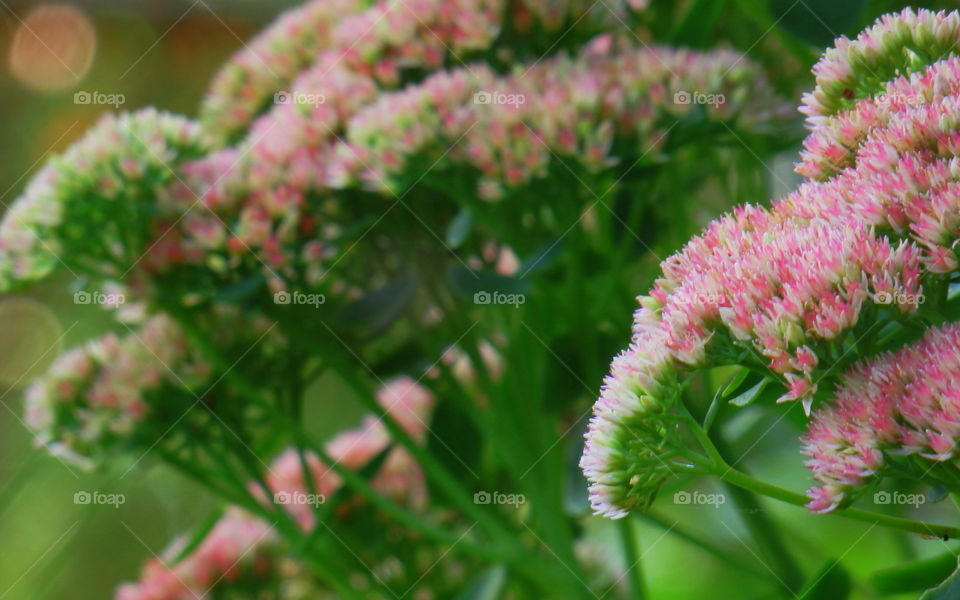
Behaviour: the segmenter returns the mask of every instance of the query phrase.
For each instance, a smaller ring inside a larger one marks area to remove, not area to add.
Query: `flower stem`
[[[854,508],[843,508],[829,514],[927,536],[938,537],[946,539],[960,538],[960,527],[917,521],[870,511]],[[731,467],[716,473],[723,480],[747,490],[794,505],[803,506],[809,501],[806,496],[751,477]]]
[[[635,523],[630,519],[621,519],[618,524],[627,570],[626,574],[631,587],[630,597],[636,600],[642,600],[647,597],[643,578],[642,567],[642,558],[638,552],[636,535],[633,528]]]

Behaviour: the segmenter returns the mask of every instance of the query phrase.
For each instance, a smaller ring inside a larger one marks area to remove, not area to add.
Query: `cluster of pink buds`
[[[478,186],[482,197],[491,198],[545,176],[554,159],[581,164],[588,171],[601,171],[621,162],[613,146],[634,148],[633,154],[654,156],[667,142],[667,125],[696,107],[690,90],[710,90],[703,106],[707,118],[738,123],[746,128],[782,115],[781,109],[758,69],[735,53],[720,51],[704,54],[658,47],[637,49],[625,46],[608,34],[591,41],[577,56],[547,59],[503,77],[496,77],[484,66],[475,65],[436,74],[401,91],[384,94],[350,119],[336,156],[345,163],[334,172],[347,180],[330,182],[341,186],[358,180],[366,187],[399,191],[410,178],[408,163],[415,159],[438,170],[465,164],[480,175]]]
[[[199,545],[187,556],[177,561],[188,540],[181,539],[173,543],[161,557],[150,560],[144,568],[141,580],[135,584],[124,584],[117,589],[115,600],[193,600],[207,596],[212,590],[227,591],[231,588],[248,592],[267,581],[278,580],[283,576],[279,541],[275,531],[268,523],[248,515],[237,509],[230,509],[214,526]]]
[[[210,365],[195,356],[176,324],[164,316],[156,316],[122,338],[111,333],[62,354],[44,376],[33,383],[26,393],[26,423],[35,432],[37,444],[69,461],[85,466],[128,446],[140,431],[141,424],[150,417],[154,399],[179,395],[194,399],[211,372]]]
[[[120,277],[139,256],[142,244],[146,244],[154,197],[177,178],[175,169],[179,164],[204,154],[210,147],[198,126],[187,119],[145,108],[139,112],[118,116],[108,115],[67,151],[51,161],[33,178],[23,195],[6,211],[0,224],[0,290],[39,280],[63,264],[75,272],[106,277]]]
[[[313,453],[305,451],[302,457],[296,449],[290,449],[279,456],[270,469],[266,483],[275,497],[269,500],[276,503],[279,499],[301,528],[308,532],[315,527],[314,505],[308,502],[296,502],[289,499],[309,498],[312,493],[325,499],[331,497],[342,485],[342,479]],[[424,440],[434,401],[431,391],[405,376],[387,382],[378,392],[378,404],[415,439]],[[342,432],[325,445],[325,450],[334,461],[351,470],[360,470],[389,448],[392,441],[385,427],[377,417],[368,414],[359,427]],[[390,449],[380,469],[371,482],[374,489],[399,501],[405,501],[415,506],[424,506],[426,501],[425,481],[417,463],[406,450],[396,447]],[[303,470],[304,461],[309,467],[312,481],[308,481]]]
[[[887,466],[900,461],[910,466],[910,456],[921,459],[919,473],[931,479],[937,479],[945,469],[951,474],[944,478],[948,486],[955,485],[960,474],[957,451],[960,440],[960,325],[952,324],[928,330],[922,340],[898,351],[881,355],[855,365],[845,376],[831,404],[816,413],[804,438],[804,453],[811,457],[806,463],[818,484],[808,492],[810,509],[816,512],[828,512],[851,501],[858,489],[880,478]]]
[[[601,8],[583,0],[548,2],[537,0],[507,3],[502,0],[384,0],[368,3],[351,0],[314,0],[287,12],[232,59],[216,77],[203,107],[202,124],[223,142],[235,137],[272,102],[296,102],[296,95],[309,91],[297,77],[304,71],[314,71],[314,79],[321,79],[337,68],[365,76],[385,87],[392,87],[404,82],[406,72],[418,69],[436,69],[451,61],[461,63],[494,46],[506,23],[520,31],[527,31],[537,22],[548,30],[556,30],[568,22],[573,29],[590,13],[599,13],[599,20],[616,22],[631,11],[643,11],[647,0],[633,0],[626,4],[612,1],[613,8]]]

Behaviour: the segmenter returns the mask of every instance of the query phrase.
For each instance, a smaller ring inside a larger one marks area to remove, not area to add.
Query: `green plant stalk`
[[[406,449],[440,488],[448,499],[468,516],[482,526],[492,535],[507,543],[516,543],[515,535],[498,520],[493,518],[473,502],[472,495],[448,472],[446,468],[407,432],[377,401],[374,397],[349,369],[335,370],[357,393],[365,408],[377,417],[386,428],[392,439]]]
[[[645,586],[642,568],[642,558],[638,551],[637,537],[633,528],[634,524],[631,519],[622,519],[617,522],[626,563],[627,575],[630,586],[630,597],[636,600],[642,600],[648,597]]]
[[[262,398],[253,386],[237,373],[232,371],[216,349],[209,344],[188,319],[177,313],[171,313],[176,316],[190,339],[216,367],[225,372],[224,379],[251,402],[262,404]],[[405,446],[424,467],[425,472],[430,473],[419,457],[423,457],[429,461],[434,461],[420,445],[416,443],[396,421],[382,409],[371,394],[365,393],[363,387],[357,387],[358,383],[345,377],[346,382],[351,385],[369,408],[376,413],[393,436],[394,440]],[[531,562],[528,551],[517,541],[516,536],[494,520],[496,527],[490,527],[495,531],[499,529],[501,539],[508,541],[512,551],[498,549],[496,558],[501,561],[504,556],[516,556],[515,566],[530,577],[538,580],[541,585],[555,583],[555,579],[543,577],[536,567],[539,562]],[[395,516],[402,514],[405,522],[412,525],[420,520],[416,527],[426,535],[435,535],[438,530],[421,520],[414,513],[410,513],[378,494],[367,485],[357,490],[370,492],[368,499],[378,498],[377,502],[382,507],[390,506],[390,512]],[[452,484],[461,490],[460,494],[448,493],[451,500],[463,499],[456,503],[478,522],[484,520],[489,524],[492,520],[469,499],[454,480]],[[342,476],[349,472],[349,479],[357,485],[362,478],[331,461],[334,469]],[[457,545],[467,551],[476,551],[477,545],[461,542]],[[319,449],[315,444],[311,444],[312,451]],[[275,417],[286,418],[273,412]],[[549,571],[555,569],[541,565]],[[486,560],[491,557],[484,552]],[[447,485],[447,490],[451,491],[451,486]]]
[[[783,586],[790,592],[795,594],[802,588],[805,578],[802,570],[790,553],[778,526],[766,513],[758,500],[750,490],[733,486],[730,482],[725,481],[728,492],[739,509],[742,521],[749,531],[751,536],[760,547],[763,555],[769,558]],[[708,434],[685,407],[689,424],[707,451],[711,461],[716,465],[727,465],[729,451],[719,433],[719,428],[714,428]]]
[[[791,554],[778,525],[769,517],[756,497],[751,491],[733,486],[728,482],[724,482],[734,502],[740,510],[742,520],[761,549],[764,556],[769,557],[776,570],[783,585],[791,592],[796,593],[802,588],[805,578],[801,569]],[[720,455],[729,454],[719,435],[719,428],[715,428],[711,437]]]
[[[713,461],[712,468],[713,474],[722,480],[752,492],[801,507],[806,505],[809,500],[804,494],[794,492],[754,478],[737,470],[725,462],[710,439],[697,424],[693,422],[691,430]],[[932,523],[907,519],[849,507],[837,510],[828,514],[922,535],[947,539],[960,539],[960,527]]]
[[[431,456],[381,407],[363,385],[358,382],[348,368],[335,370],[357,393],[364,405],[380,419],[394,440],[404,446],[419,463],[427,475],[433,479],[451,501],[458,505],[460,509],[491,532],[506,540],[513,542],[514,538],[511,533],[498,522],[492,519],[475,504],[467,491]],[[176,317],[190,340],[215,367],[223,373],[223,378],[243,397],[259,405],[263,404],[259,391],[243,376],[230,366],[187,317],[180,311],[174,310],[170,313]]]

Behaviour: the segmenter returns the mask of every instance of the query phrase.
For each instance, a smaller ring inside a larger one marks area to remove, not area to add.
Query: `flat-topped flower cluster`
[[[637,469],[664,455],[662,441],[680,401],[676,391],[679,378],[695,370],[729,364],[749,364],[783,386],[780,401],[801,400],[808,415],[815,399],[826,402],[809,432],[807,447],[819,486],[810,491],[810,509],[825,512],[850,502],[854,489],[882,475],[883,452],[915,454],[950,462],[956,432],[946,424],[956,419],[939,382],[953,380],[951,329],[931,334],[920,345],[853,368],[836,390],[832,374],[859,357],[868,358],[881,329],[943,321],[949,285],[959,265],[955,242],[960,236],[960,90],[958,86],[960,18],[956,12],[907,11],[884,17],[853,41],[841,38],[814,69],[818,84],[801,109],[812,128],[797,171],[811,179],[768,209],[747,205],[716,221],[661,265],[664,273],[647,296],[641,296],[630,350],[615,360],[591,424],[582,465],[591,484],[591,500],[596,512],[617,518],[633,507],[648,504],[671,469],[668,461],[639,476]],[[933,351],[940,357],[927,389],[913,379]]]

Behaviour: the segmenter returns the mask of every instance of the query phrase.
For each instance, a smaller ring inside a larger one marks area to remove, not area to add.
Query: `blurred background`
[[[197,526],[210,511],[214,501],[189,483],[147,460],[118,465],[108,473],[84,473],[32,448],[31,437],[21,419],[21,393],[30,379],[45,370],[58,352],[102,332],[109,321],[97,307],[74,304],[62,281],[52,281],[25,294],[0,296],[0,446],[0,600],[110,598],[117,583],[135,579],[145,559],[162,550],[174,536]],[[292,2],[246,0],[139,0],[71,2],[0,2],[0,212],[11,203],[45,159],[69,146],[104,113],[152,106],[193,117],[213,72],[254,33]],[[904,6],[904,2],[786,0],[706,1],[703,9],[727,11],[721,27],[701,32],[694,21],[677,30],[677,43],[702,48],[726,45],[745,51],[765,65],[779,89],[799,104],[799,93],[810,86],[809,69],[821,49],[839,33],[854,34],[878,15]],[[750,581],[717,580],[724,571],[716,559],[650,522],[641,532],[646,574],[653,598],[732,598],[763,597],[749,591]],[[809,517],[796,508],[773,506],[799,547],[814,548],[813,540],[825,540],[854,572],[866,572],[917,552],[894,541],[902,538],[847,521]],[[758,474],[790,489],[804,489],[808,477],[796,455],[795,430],[786,425],[783,435],[769,435],[752,453]],[[664,514],[693,531],[716,526],[716,511],[732,511],[731,506],[709,507],[665,504]],[[778,193],[793,186],[793,147],[779,159],[755,167],[768,175]],[[322,394],[341,396],[336,413],[316,417],[331,432],[356,421],[361,411],[350,409],[347,394],[327,385]],[[125,495],[120,506],[83,506],[73,501],[79,489]],[[615,534],[606,521],[589,519],[598,551]],[[742,530],[710,532],[749,557]],[[921,509],[932,521],[950,518],[935,505]],[[941,544],[927,544],[920,554],[944,550]],[[929,8],[950,7],[957,2],[924,3]],[[745,410],[743,427],[750,427],[751,412]],[[716,216],[708,210],[702,220]]]

